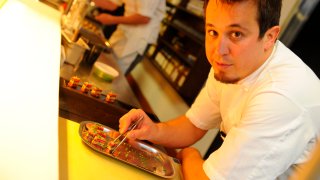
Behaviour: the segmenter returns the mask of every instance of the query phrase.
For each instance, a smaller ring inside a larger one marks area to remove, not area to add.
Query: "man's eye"
[[[217,36],[217,32],[213,30],[208,30],[208,34],[213,37]]]
[[[233,32],[232,34],[231,32],[231,37],[235,39],[238,39],[242,37],[242,33],[240,32]]]

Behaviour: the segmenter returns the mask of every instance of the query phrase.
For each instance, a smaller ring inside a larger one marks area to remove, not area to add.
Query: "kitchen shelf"
[[[206,60],[204,42],[205,42],[204,21],[203,17],[197,15],[185,8],[189,0],[184,0],[178,5],[174,5],[167,1],[167,11],[166,18],[162,21],[162,26],[157,45],[149,47],[147,55],[152,63],[169,83],[180,95],[188,105],[191,105],[197,95],[202,87],[206,79],[211,66]]]
[[[188,14],[193,16],[199,19],[203,19],[204,18],[203,15],[200,15],[193,12],[187,9],[186,9],[185,5],[186,7],[186,1],[181,2],[179,5],[175,5],[168,1],[167,0],[167,4],[166,2],[167,6],[168,6],[176,8],[179,10],[186,12],[184,13],[188,13]]]
[[[163,23],[176,29],[182,32],[183,32],[193,40],[197,43],[199,44],[203,44],[205,38],[203,34],[191,28],[190,27],[189,25],[185,24],[182,22],[178,20],[173,20],[172,22],[166,21],[163,22]]]
[[[183,62],[186,66],[191,67],[194,65],[195,61],[190,59],[190,58],[187,57],[186,52],[181,52],[181,50],[176,50],[178,49],[174,47],[169,43],[160,37],[159,41],[161,42],[159,43],[162,43],[170,49],[171,51],[172,52],[179,57],[180,60],[181,58],[181,62]]]

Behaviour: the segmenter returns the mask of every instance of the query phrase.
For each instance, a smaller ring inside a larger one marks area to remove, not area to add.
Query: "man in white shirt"
[[[101,14],[95,17],[95,18],[103,24],[107,25],[118,24],[116,31],[110,36],[109,42],[117,59],[119,66],[123,73],[128,74],[132,69],[131,65],[136,58],[141,58],[149,43],[150,44],[155,44],[157,40],[160,29],[161,22],[164,17],[165,13],[165,0],[93,0],[97,6],[109,10],[113,10],[120,6],[124,3],[124,16],[113,16],[109,14]]]
[[[206,83],[193,104],[186,114],[173,120],[162,123],[153,123],[142,110],[133,109],[120,119],[120,132],[126,131],[130,123],[137,120],[141,116],[145,116],[138,129],[132,131],[127,135],[131,138],[146,140],[169,147],[186,149],[179,152],[179,157],[182,161],[182,170],[185,179],[254,179],[287,179],[293,171],[299,169],[300,165],[308,160],[310,153],[317,143],[320,132],[320,81],[311,69],[298,57],[277,39],[280,31],[279,22],[281,7],[281,0],[205,0],[206,38],[206,56],[212,67]],[[203,160],[199,152],[193,148],[185,148],[196,142],[211,128],[219,128],[225,135],[223,145],[211,154],[208,159]]]

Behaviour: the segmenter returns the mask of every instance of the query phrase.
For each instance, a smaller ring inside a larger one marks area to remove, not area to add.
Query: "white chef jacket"
[[[124,72],[129,67],[138,54],[142,55],[144,52],[148,44],[155,44],[159,35],[161,22],[165,14],[166,0],[123,0],[123,3],[125,3],[125,9],[124,16],[129,16],[136,13],[151,18],[148,24],[133,25],[119,24],[116,30],[112,35],[109,40],[114,53],[119,61],[120,67]]]
[[[205,86],[201,91],[195,101],[186,115],[195,126],[207,130],[213,128],[219,128],[227,134],[227,135],[221,147],[210,155],[208,159],[204,162],[203,168],[208,177],[217,180],[225,179],[229,180],[238,179],[245,180],[249,179],[258,180],[265,179],[269,180],[284,177],[298,165],[306,161],[310,153],[314,147],[320,132],[320,81],[308,66],[299,58],[279,41],[277,41],[272,54],[266,62],[258,69],[246,78],[235,84],[224,84],[214,80],[213,69],[211,69]]]

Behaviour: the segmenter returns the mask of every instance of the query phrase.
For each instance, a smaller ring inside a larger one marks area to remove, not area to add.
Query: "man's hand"
[[[119,132],[122,133],[126,132],[129,126],[135,121],[136,121],[142,117],[144,117],[143,118],[135,129],[129,132],[127,136],[132,139],[147,140],[151,142],[153,142],[154,138],[157,137],[158,131],[157,125],[151,120],[143,110],[139,109],[132,109],[126,114],[121,117],[119,121]]]
[[[204,161],[201,156],[201,155],[197,149],[190,147],[183,149],[178,153],[178,158],[181,160],[182,164],[182,168],[183,178],[186,180],[195,180],[193,179],[201,180],[205,180],[209,179],[206,175],[204,171],[202,166],[203,166]]]

